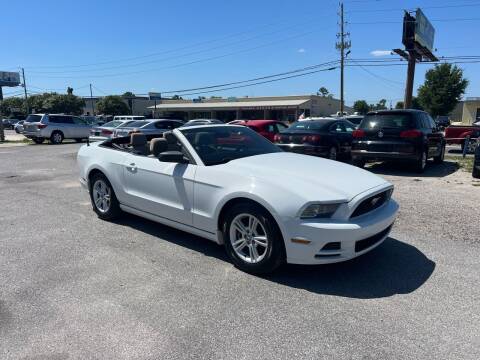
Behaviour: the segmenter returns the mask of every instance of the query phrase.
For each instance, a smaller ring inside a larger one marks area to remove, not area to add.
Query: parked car
[[[14,123],[14,129],[17,134],[19,134],[23,133],[24,129],[23,126],[24,120],[22,120],[18,121],[15,125]]]
[[[114,137],[118,137],[127,136],[134,132],[139,132],[149,136],[156,135],[160,135],[166,131],[171,130],[183,125],[183,122],[179,120],[163,119],[149,119],[147,120],[143,120],[135,121],[130,123],[126,126],[119,127],[114,130]]]
[[[293,123],[289,128],[274,136],[275,143],[285,151],[318,156],[326,157],[332,160],[335,160],[340,157],[349,157],[351,148],[352,139],[352,134],[355,129],[353,124],[343,119],[327,118],[320,120],[313,120],[297,122]]]
[[[181,126],[184,127],[188,127],[200,125],[210,125],[219,124],[223,124],[225,123],[221,121],[216,119],[192,119]]]
[[[440,129],[442,130],[451,125],[451,122],[449,116],[440,116],[439,114],[435,120],[435,122]]]
[[[474,159],[474,163],[472,172],[472,176],[475,178],[480,178],[480,137],[478,138],[477,139],[475,153]]]
[[[480,126],[473,124],[475,125],[452,125],[448,126],[445,130],[445,139],[448,144],[457,144],[461,146],[463,152],[465,146],[467,146],[467,152],[473,153],[475,146],[475,139],[480,136]],[[468,139],[473,140],[472,142],[467,141]]]
[[[273,142],[275,134],[277,134],[282,131],[286,130],[289,127],[283,123],[279,121],[273,120],[234,120],[228,124],[241,125],[246,126],[255,131],[269,140]]]
[[[302,264],[320,264],[346,261],[370,251],[387,238],[397,215],[398,205],[391,197],[394,186],[377,175],[350,165],[318,158],[284,152],[259,134],[244,126],[222,125],[180,127],[148,142],[145,134],[133,134],[129,137],[117,138],[82,146],[77,157],[80,173],[80,182],[89,191],[93,209],[100,219],[111,220],[124,211],[200,236],[224,245],[232,262],[242,270],[253,273],[263,273],[272,271],[284,262]],[[168,151],[172,144],[177,150]]]
[[[418,110],[382,110],[368,113],[362,121],[358,129],[353,133],[352,154],[353,163],[358,166],[363,167],[367,161],[374,160],[386,161],[399,160],[412,162],[417,172],[423,172],[429,158],[433,158],[435,163],[443,162],[446,144],[442,133],[428,113]]]
[[[64,139],[73,139],[79,142],[89,137],[91,126],[78,116],[59,114],[30,114],[23,123],[24,129],[24,134],[27,138],[31,139],[38,144],[44,143],[45,139],[49,139],[52,144],[58,144],[62,143]]]
[[[92,128],[90,131],[89,141],[103,141],[109,138],[113,137],[114,129],[127,126],[129,124],[134,122],[134,120],[113,120],[104,124],[104,125]]]
[[[4,129],[8,129],[13,130],[14,128],[15,123],[16,123],[20,120],[16,119],[3,119],[3,125]]]

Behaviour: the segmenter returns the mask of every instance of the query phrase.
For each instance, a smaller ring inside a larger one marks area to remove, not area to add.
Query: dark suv
[[[360,124],[359,128],[353,132],[352,153],[353,164],[363,167],[366,161],[373,160],[402,160],[412,162],[419,173],[424,171],[428,158],[433,158],[435,163],[443,162],[445,151],[445,142],[443,134],[427,112],[416,110],[386,110],[371,112],[367,114]]]

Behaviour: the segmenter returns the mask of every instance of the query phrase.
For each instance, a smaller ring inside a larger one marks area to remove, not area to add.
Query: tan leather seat
[[[160,153],[167,151],[168,148],[168,144],[166,139],[162,138],[155,138],[150,141],[150,154],[154,156],[154,157],[158,157]]]

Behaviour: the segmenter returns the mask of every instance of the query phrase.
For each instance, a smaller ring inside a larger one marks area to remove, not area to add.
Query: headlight
[[[313,218],[328,218],[333,215],[340,205],[340,203],[333,203],[331,204],[312,204],[306,207],[301,214],[300,218],[304,219]]]

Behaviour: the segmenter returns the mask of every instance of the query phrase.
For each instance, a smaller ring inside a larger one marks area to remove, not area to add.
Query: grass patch
[[[2,142],[0,142],[0,144],[7,144],[24,143],[29,144],[33,143],[33,141],[27,138],[23,138],[25,139],[17,140],[6,140]]]
[[[474,159],[473,157],[464,157],[466,158],[461,157],[445,156],[445,160],[451,161],[456,163],[460,169],[461,169],[468,172],[472,172],[473,169]]]

